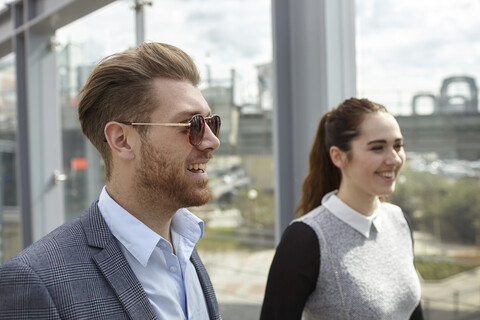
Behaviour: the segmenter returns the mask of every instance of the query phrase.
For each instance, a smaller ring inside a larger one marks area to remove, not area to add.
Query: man
[[[211,110],[198,88],[199,74],[191,58],[175,46],[158,43],[144,43],[135,49],[112,55],[104,59],[96,66],[82,90],[79,106],[79,118],[83,132],[99,151],[105,162],[106,182],[98,200],[78,218],[67,223],[26,249],[0,267],[0,319],[221,319],[214,291],[207,273],[195,249],[195,244],[203,234],[203,222],[184,207],[204,205],[211,196],[206,169],[207,163],[219,145],[220,117],[210,115]]]

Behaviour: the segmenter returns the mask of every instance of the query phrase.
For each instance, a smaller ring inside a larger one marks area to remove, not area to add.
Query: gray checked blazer
[[[0,319],[157,319],[143,288],[130,267],[118,244],[101,215],[96,202],[79,217],[61,226],[8,261],[0,266]],[[210,319],[221,320],[218,306],[214,291],[207,272],[195,249],[190,259],[199,277],[206,301]]]

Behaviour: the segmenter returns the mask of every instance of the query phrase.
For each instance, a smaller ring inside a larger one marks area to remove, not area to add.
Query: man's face
[[[151,126],[140,147],[135,176],[136,197],[145,204],[154,208],[160,204],[163,206],[168,205],[177,208],[203,205],[211,198],[211,191],[207,185],[208,179],[206,168],[207,163],[212,156],[212,152],[218,148],[220,143],[217,137],[206,126],[204,138],[197,147],[190,144],[185,127],[175,127]],[[198,114],[205,116],[210,115],[210,110],[199,89],[187,82],[167,79],[156,79],[155,84],[155,91],[158,96],[158,106],[152,114],[149,122],[156,123],[187,123],[193,115]]]

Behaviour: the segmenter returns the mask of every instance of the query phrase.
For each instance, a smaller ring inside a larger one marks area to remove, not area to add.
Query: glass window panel
[[[209,177],[214,196],[206,206],[190,209],[206,222],[206,232],[198,247],[213,282],[224,319],[235,319],[240,313],[244,319],[258,319],[268,271],[273,254],[274,240],[274,189],[272,142],[272,87],[271,0],[210,0],[206,1],[158,0],[152,2],[152,6],[145,7],[146,35],[144,39],[170,43],[181,48],[191,55],[198,67],[202,77],[201,89],[213,112],[222,116],[222,126],[220,136],[221,146],[214,154],[214,158],[209,164]]]
[[[103,162],[96,150],[81,132],[77,111],[78,103],[78,94],[94,66],[101,59],[110,54],[134,47],[134,12],[131,8],[132,3],[127,1],[118,1],[100,9],[58,30],[56,34],[56,39],[60,44],[58,48],[58,72],[60,92],[60,99],[62,118],[63,166],[68,178],[65,183],[65,219],[69,220],[79,215],[90,206],[91,202],[97,199],[104,184]]]
[[[480,2],[473,0],[450,1],[446,0],[408,1],[380,0],[362,1],[356,0],[357,70],[358,95],[383,104],[396,115],[405,138],[405,148],[407,152],[407,162],[398,181],[396,192],[389,199],[399,205],[413,219],[415,244],[416,266],[422,278],[423,306],[428,319],[458,319],[477,318],[480,314],[480,178],[480,116],[478,102],[480,31]]]
[[[209,165],[210,184],[215,195],[206,206],[191,209],[206,222],[206,236],[199,244],[202,257],[212,277],[225,319],[245,303],[254,307],[244,311],[252,315],[245,318],[258,318],[268,270],[273,253],[274,237],[273,222],[274,216],[273,197],[274,193],[272,148],[271,35],[270,1],[211,0],[205,1],[158,0],[144,6],[145,40],[165,42],[175,45],[189,53],[196,62],[202,77],[201,89],[213,112],[222,116],[221,141],[222,145]],[[103,184],[103,167],[97,153],[81,134],[77,118],[77,93],[95,63],[108,54],[133,47],[135,42],[135,13],[132,9],[133,1],[118,1],[58,30],[56,37],[60,45],[58,53],[63,129],[64,167],[68,176],[65,192],[66,220],[78,215],[97,197]],[[225,279],[249,279],[241,289],[235,283]],[[240,268],[241,262],[249,262],[249,267]]]
[[[7,260],[21,250],[22,246],[21,231],[21,218],[17,196],[16,161],[16,147],[17,113],[15,62],[14,55],[11,54],[0,59],[0,171],[0,247],[0,263]]]

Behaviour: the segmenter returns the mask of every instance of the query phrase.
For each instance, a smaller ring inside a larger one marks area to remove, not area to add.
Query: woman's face
[[[360,135],[351,141],[351,151],[344,155],[346,159],[345,164],[341,169],[342,177],[340,188],[347,192],[351,195],[357,197],[368,197],[385,196],[391,194],[395,188],[395,181],[402,166],[405,160],[405,153],[403,147],[403,138],[398,123],[392,115],[382,112],[367,114],[359,127]]]

